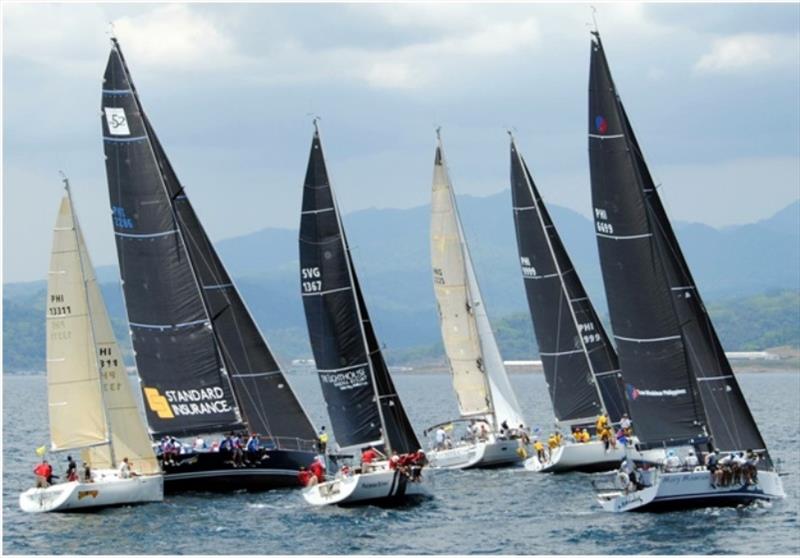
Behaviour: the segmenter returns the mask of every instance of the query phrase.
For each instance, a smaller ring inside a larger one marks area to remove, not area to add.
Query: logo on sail
[[[126,114],[123,108],[113,107],[104,107],[109,133],[114,136],[125,135],[130,135]]]
[[[170,419],[174,418],[174,415],[167,400],[167,398],[162,395],[157,388],[144,387],[143,389],[148,405],[153,412],[155,412],[160,419]]]
[[[635,400],[640,397],[677,397],[682,395],[686,395],[687,391],[684,389],[651,390],[643,389],[641,390],[630,384],[626,384],[626,395],[631,400]]]
[[[595,117],[595,127],[597,131],[601,134],[605,134],[608,130],[608,124],[606,119],[603,116],[599,115]]]
[[[323,384],[330,384],[341,390],[348,390],[368,385],[368,376],[366,366],[352,370],[330,373],[320,371],[319,377]]]

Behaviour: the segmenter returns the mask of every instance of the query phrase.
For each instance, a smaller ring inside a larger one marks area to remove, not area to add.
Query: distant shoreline
[[[800,362],[771,361],[751,362],[739,364],[732,364],[735,375],[744,374],[758,374],[774,372],[792,374],[800,373]],[[436,365],[434,366],[422,366],[414,367],[404,366],[399,370],[390,369],[391,374],[412,376],[417,375],[426,375],[449,374],[449,370],[445,366]],[[543,374],[542,366],[510,366],[506,368],[510,375]],[[45,371],[20,371],[6,372],[1,372],[5,377],[14,376],[45,376]],[[303,370],[289,369],[285,372],[290,376],[312,374],[316,371],[310,369]]]

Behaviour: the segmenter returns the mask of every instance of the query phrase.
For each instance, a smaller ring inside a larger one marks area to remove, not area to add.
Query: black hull
[[[643,507],[631,510],[635,512],[649,512],[660,513],[695,509],[711,507],[732,507],[747,506],[758,500],[768,501],[770,498],[762,494],[729,493],[712,496],[708,496],[696,498],[685,498],[657,499]]]
[[[176,465],[161,463],[164,474],[164,492],[168,494],[190,491],[219,492],[230,492],[240,490],[261,491],[279,488],[301,488],[297,477],[300,467],[308,467],[317,455],[315,452],[291,450],[270,450],[261,453],[258,458],[250,458],[245,454],[245,465],[240,467],[234,466],[230,453],[215,452],[187,454],[175,456]]]

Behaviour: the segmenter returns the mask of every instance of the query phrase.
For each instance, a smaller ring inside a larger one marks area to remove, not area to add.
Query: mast
[[[82,282],[84,297],[87,309],[89,326],[90,344],[94,348],[93,353],[95,367],[96,367],[104,420],[107,434],[111,465],[114,469],[117,464],[114,445],[112,442],[112,427],[107,406],[105,391],[105,387],[103,381],[101,367],[98,359],[96,337],[94,322],[88,291],[87,276],[82,255],[81,239],[78,233],[78,220],[75,214],[70,185],[67,177],[62,172],[62,177],[68,200],[72,216],[73,226],[73,233],[75,240]]]
[[[618,378],[620,371],[616,355],[610,343],[557,232],[512,135],[509,130],[511,146],[511,177],[517,240],[529,305],[540,347],[548,347],[551,342],[549,331],[552,326],[547,308],[553,301],[558,300],[558,330],[566,326],[565,334],[572,340],[583,358],[577,362],[572,358],[576,350],[559,351],[561,345],[556,341],[555,352],[542,358],[552,382],[558,384],[560,362],[573,396],[577,385],[593,385],[595,397],[586,390],[581,390],[583,396],[571,405],[571,411],[565,411],[557,385],[550,389],[557,421],[569,424],[591,423],[599,410],[609,413],[612,423],[618,423],[623,413],[627,411],[621,386]],[[558,293],[550,294],[537,290],[531,282],[535,281],[545,289],[547,279],[558,279]],[[562,306],[567,306],[569,317],[567,323],[562,323],[560,315]],[[524,213],[534,209],[536,221],[529,221]],[[589,341],[596,346],[591,351],[588,346]],[[575,305],[580,307],[581,315],[580,319]],[[592,416],[586,415],[586,411],[592,411]],[[614,404],[609,409],[608,401]]]

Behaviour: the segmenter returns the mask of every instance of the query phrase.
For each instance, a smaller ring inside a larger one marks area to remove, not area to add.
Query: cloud
[[[185,4],[167,4],[138,15],[122,17],[114,20],[114,29],[126,52],[140,64],[156,69],[167,67],[187,69],[201,67],[205,69],[217,67],[228,67],[240,64],[243,60],[237,53],[234,43],[209,16],[194,10]]]
[[[53,71],[68,75],[97,75],[98,59],[104,59],[108,51],[109,22],[113,22],[115,31],[125,53],[139,66],[156,71],[181,69],[190,70],[226,67],[235,69],[242,60],[230,36],[223,28],[220,17],[212,18],[212,13],[203,7],[181,4],[125,6],[110,4],[12,4],[4,8],[3,32],[4,36],[4,55],[46,66]],[[123,17],[114,17],[120,13],[125,13]]]
[[[800,45],[800,36],[790,37],[783,35],[776,35],[743,33],[713,40],[711,51],[701,57],[694,66],[695,71],[702,73],[732,73],[781,66],[796,59],[796,54]]]

